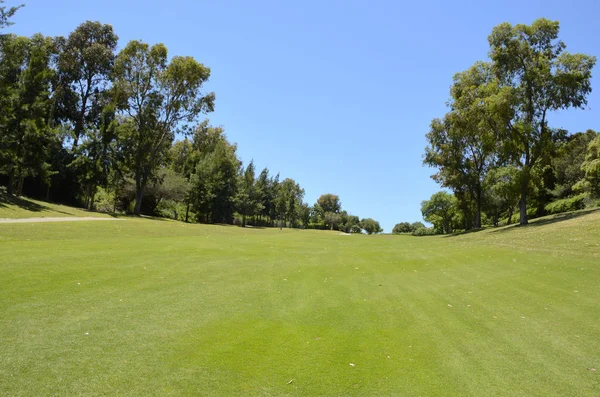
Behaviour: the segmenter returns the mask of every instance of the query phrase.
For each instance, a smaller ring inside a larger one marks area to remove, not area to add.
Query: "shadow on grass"
[[[521,225],[517,224],[500,228],[491,232],[494,233],[500,233],[509,231],[515,228],[533,228],[547,225],[578,218],[595,212],[600,210],[600,208],[592,208],[594,209],[579,210],[579,211],[564,213],[548,216],[541,218],[531,220],[529,224],[525,225]]]
[[[39,212],[47,210],[50,210],[50,208],[46,206],[30,201],[21,197],[11,196],[4,192],[5,191],[0,190],[0,208],[6,207],[9,205],[13,205],[17,206],[22,209],[34,212]]]
[[[455,237],[472,234],[488,229],[486,228],[479,228],[477,229],[473,229],[461,232],[451,234],[443,235],[443,238],[450,238]]]

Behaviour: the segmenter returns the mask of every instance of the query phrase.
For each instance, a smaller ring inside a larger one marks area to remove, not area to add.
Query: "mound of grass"
[[[0,386],[3,395],[343,395],[347,396],[384,395],[496,395],[515,396],[554,395],[591,396],[600,394],[600,271],[600,211],[537,220],[529,226],[494,229],[457,236],[343,236],[326,232],[191,225],[170,221],[131,219],[118,222],[85,222],[0,225]]]

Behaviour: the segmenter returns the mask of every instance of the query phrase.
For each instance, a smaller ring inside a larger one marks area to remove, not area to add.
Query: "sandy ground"
[[[116,221],[121,219],[115,218],[106,218],[84,217],[47,217],[43,218],[41,217],[39,218],[22,218],[18,219],[0,218],[0,224],[7,223],[25,223],[48,222],[61,222],[84,221]]]

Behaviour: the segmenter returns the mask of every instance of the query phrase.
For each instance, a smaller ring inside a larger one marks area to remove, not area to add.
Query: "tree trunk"
[[[521,185],[521,197],[519,201],[520,219],[520,225],[526,225],[528,224],[527,213],[527,186],[528,188],[527,178],[524,178],[524,179]]]
[[[481,192],[481,188],[479,185],[477,188],[476,205],[475,226],[476,229],[480,229],[482,227],[481,220],[482,205],[481,202],[482,201],[481,196],[482,196]]]
[[[23,187],[24,183],[24,176],[20,176],[18,181],[17,192],[17,196],[20,197],[22,196]]]
[[[141,206],[143,197],[143,187],[141,187],[136,190],[136,199],[134,213],[136,215],[140,215],[141,210]]]
[[[246,225],[246,215],[242,215],[242,227],[245,227]]]
[[[188,200],[186,207],[186,209],[185,222],[187,223],[189,218],[189,214],[190,204]]]
[[[9,179],[7,187],[7,193],[9,196],[13,196],[14,192],[14,186],[15,180],[14,171],[11,170],[9,174]]]
[[[50,200],[50,193],[51,185],[49,182],[47,185],[46,197],[45,199],[48,203]]]
[[[512,218],[514,209],[513,206],[510,206],[508,210],[508,216],[507,225],[511,225],[512,223]]]
[[[91,193],[89,206],[88,210],[93,211],[94,210],[95,198],[97,188],[94,184],[91,189]]]

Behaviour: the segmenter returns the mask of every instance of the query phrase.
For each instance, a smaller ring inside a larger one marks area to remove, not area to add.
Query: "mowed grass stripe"
[[[588,369],[599,367],[600,307],[599,272],[594,243],[600,240],[600,216],[596,212],[581,217],[538,227],[516,228],[504,232],[488,231],[449,238],[417,238],[402,236],[342,236],[331,232],[251,229],[135,219],[118,222],[0,225],[0,283],[0,390],[7,395],[54,395],[58,394],[113,395],[532,395],[595,395],[600,392],[598,373]]]

